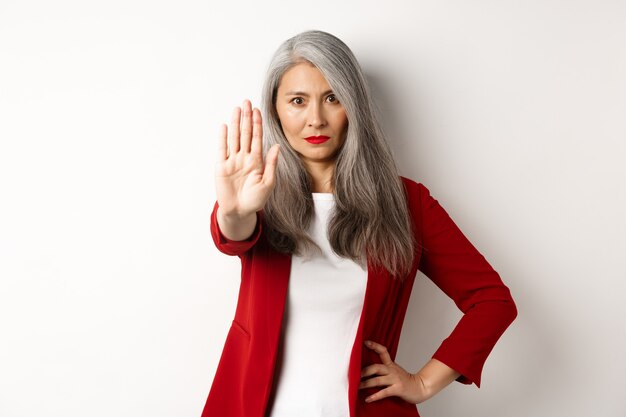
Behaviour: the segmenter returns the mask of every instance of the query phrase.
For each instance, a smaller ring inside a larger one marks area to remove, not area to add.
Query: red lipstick
[[[322,135],[318,136],[311,136],[304,139],[307,141],[313,144],[319,144],[324,142],[331,138],[330,137]]]

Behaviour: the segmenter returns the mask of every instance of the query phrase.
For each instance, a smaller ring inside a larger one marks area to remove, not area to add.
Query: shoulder
[[[427,187],[423,183],[414,181],[414,180],[407,177],[399,176],[404,186],[409,202],[410,203],[416,202],[417,204],[424,196],[428,196],[430,193]]]
[[[400,176],[405,189],[405,193],[409,209],[413,216],[417,216],[422,219],[436,215],[440,215],[443,210],[438,201],[431,193],[428,187],[422,183],[406,177]]]

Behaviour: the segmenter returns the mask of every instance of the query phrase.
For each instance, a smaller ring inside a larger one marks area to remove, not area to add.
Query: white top
[[[312,193],[315,209],[315,216],[307,232],[323,251],[321,256],[313,252],[310,260],[293,254],[292,258],[288,294],[283,321],[282,346],[278,353],[275,376],[276,389],[273,404],[270,398],[268,417],[349,417],[348,390],[348,366],[363,306],[367,279],[367,266],[364,253],[362,262],[358,264],[349,259],[339,257],[332,252],[326,233],[327,222],[335,201],[332,193]]]

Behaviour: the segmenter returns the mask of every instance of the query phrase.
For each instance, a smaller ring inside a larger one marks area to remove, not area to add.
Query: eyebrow
[[[296,95],[309,97],[309,94],[305,92],[299,91],[291,91],[284,94],[287,95]],[[321,94],[324,95],[334,92],[332,90],[328,90]]]

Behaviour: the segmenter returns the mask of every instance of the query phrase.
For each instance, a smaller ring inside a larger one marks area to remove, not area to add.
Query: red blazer
[[[402,326],[417,270],[421,271],[452,299],[464,314],[454,329],[432,356],[460,373],[459,382],[479,386],[483,365],[499,338],[518,314],[508,287],[504,285],[499,275],[465,236],[426,187],[402,176],[412,220],[413,232],[424,249],[417,248],[412,270],[403,283],[393,278],[382,268],[374,268],[368,260],[368,276],[363,309],[349,363],[349,395],[350,417],[418,417],[417,406],[394,396],[368,403],[363,399],[384,387],[359,388],[361,370],[371,364],[381,362],[377,353],[364,347],[363,341],[369,339],[386,346],[392,359],[395,359]],[[211,216],[211,235],[218,250],[226,254],[240,256],[242,268],[239,295],[235,313],[203,412],[201,417],[264,417],[273,387],[274,368],[289,280],[291,256],[279,253],[271,248],[264,237],[263,210],[257,212],[257,225],[251,237],[244,241],[233,241],[224,237],[218,227],[216,216],[218,205],[216,201]]]

